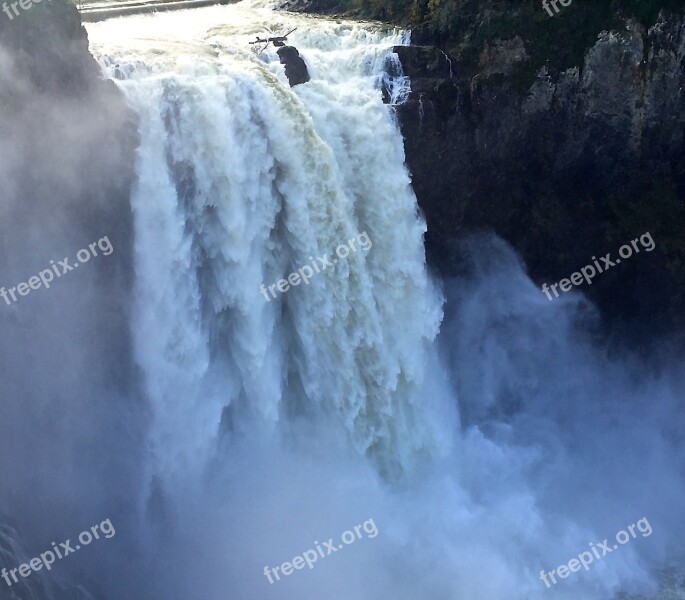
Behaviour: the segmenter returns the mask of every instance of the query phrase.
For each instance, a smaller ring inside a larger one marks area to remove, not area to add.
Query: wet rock
[[[310,8],[311,0],[281,0],[278,6],[278,10],[284,10],[294,12],[307,12]]]
[[[441,50],[432,46],[396,46],[392,49],[398,56],[400,60],[404,74],[408,76],[412,79],[427,78],[450,78],[452,75],[452,60]]]
[[[285,64],[285,73],[290,83],[291,87],[310,81],[310,78],[306,64],[295,47],[291,46],[285,46],[277,49],[281,64]]]

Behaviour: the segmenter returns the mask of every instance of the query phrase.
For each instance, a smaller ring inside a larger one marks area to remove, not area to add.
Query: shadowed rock
[[[310,78],[306,64],[295,47],[291,46],[285,46],[277,49],[281,64],[285,64],[285,73],[292,88],[299,84],[308,82]]]
[[[685,304],[682,293],[685,270],[673,266],[685,253],[682,234],[685,217],[685,139],[683,132],[685,108],[680,91],[685,80],[685,16],[662,14],[650,30],[629,19],[617,30],[601,32],[576,66],[559,70],[545,64],[538,69],[530,62],[534,50],[519,37],[490,40],[468,55],[471,62],[429,46],[394,47],[412,86],[409,100],[396,109],[404,137],[407,163],[413,177],[413,186],[428,223],[426,240],[429,263],[445,274],[457,268],[454,244],[465,230],[491,229],[512,244],[522,256],[535,282],[554,281],[586,264],[593,254],[608,252],[648,231],[660,245],[649,259],[628,261],[583,289],[607,318],[628,323],[648,322],[638,333],[642,339],[685,327]]]

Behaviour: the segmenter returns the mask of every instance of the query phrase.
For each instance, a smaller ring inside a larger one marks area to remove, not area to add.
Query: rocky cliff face
[[[540,48],[516,35],[492,37],[477,45],[478,52],[446,52],[431,45],[395,48],[412,83],[411,99],[398,110],[414,187],[428,222],[427,247],[431,263],[441,272],[450,273],[459,267],[457,240],[469,229],[493,229],[519,250],[536,282],[555,283],[609,252],[616,258],[619,247],[647,232],[652,234],[657,250],[633,256],[580,288],[598,303],[604,314],[642,336],[660,336],[685,323],[685,15],[663,11],[654,25],[647,28],[631,18],[623,20],[619,28],[600,32],[577,65],[560,69],[546,64],[538,68]],[[445,41],[425,30],[414,37],[421,42]],[[578,40],[555,40],[572,46]]]

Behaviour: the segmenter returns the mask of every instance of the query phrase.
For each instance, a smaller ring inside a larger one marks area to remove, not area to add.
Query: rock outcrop
[[[277,51],[281,64],[285,64],[285,74],[289,81],[291,87],[310,81],[310,76],[305,62],[300,55],[298,50],[292,46],[282,46]]]

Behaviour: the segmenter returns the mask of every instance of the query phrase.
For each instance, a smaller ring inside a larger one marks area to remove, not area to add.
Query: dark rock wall
[[[581,287],[615,325],[624,325],[639,337],[662,336],[685,324],[685,16],[665,11],[650,29],[631,19],[615,30],[602,32],[576,67],[559,70],[545,66],[531,72],[530,58],[536,50],[517,36],[484,41],[476,62],[427,45],[396,49],[413,86],[410,100],[398,110],[415,191],[428,223],[427,246],[430,263],[440,272],[450,274],[459,266],[454,243],[466,229],[492,229],[511,243],[523,257],[535,282],[555,283],[609,252],[615,257],[620,246],[649,231],[658,247],[649,254],[642,252],[596,278],[591,286]]]

